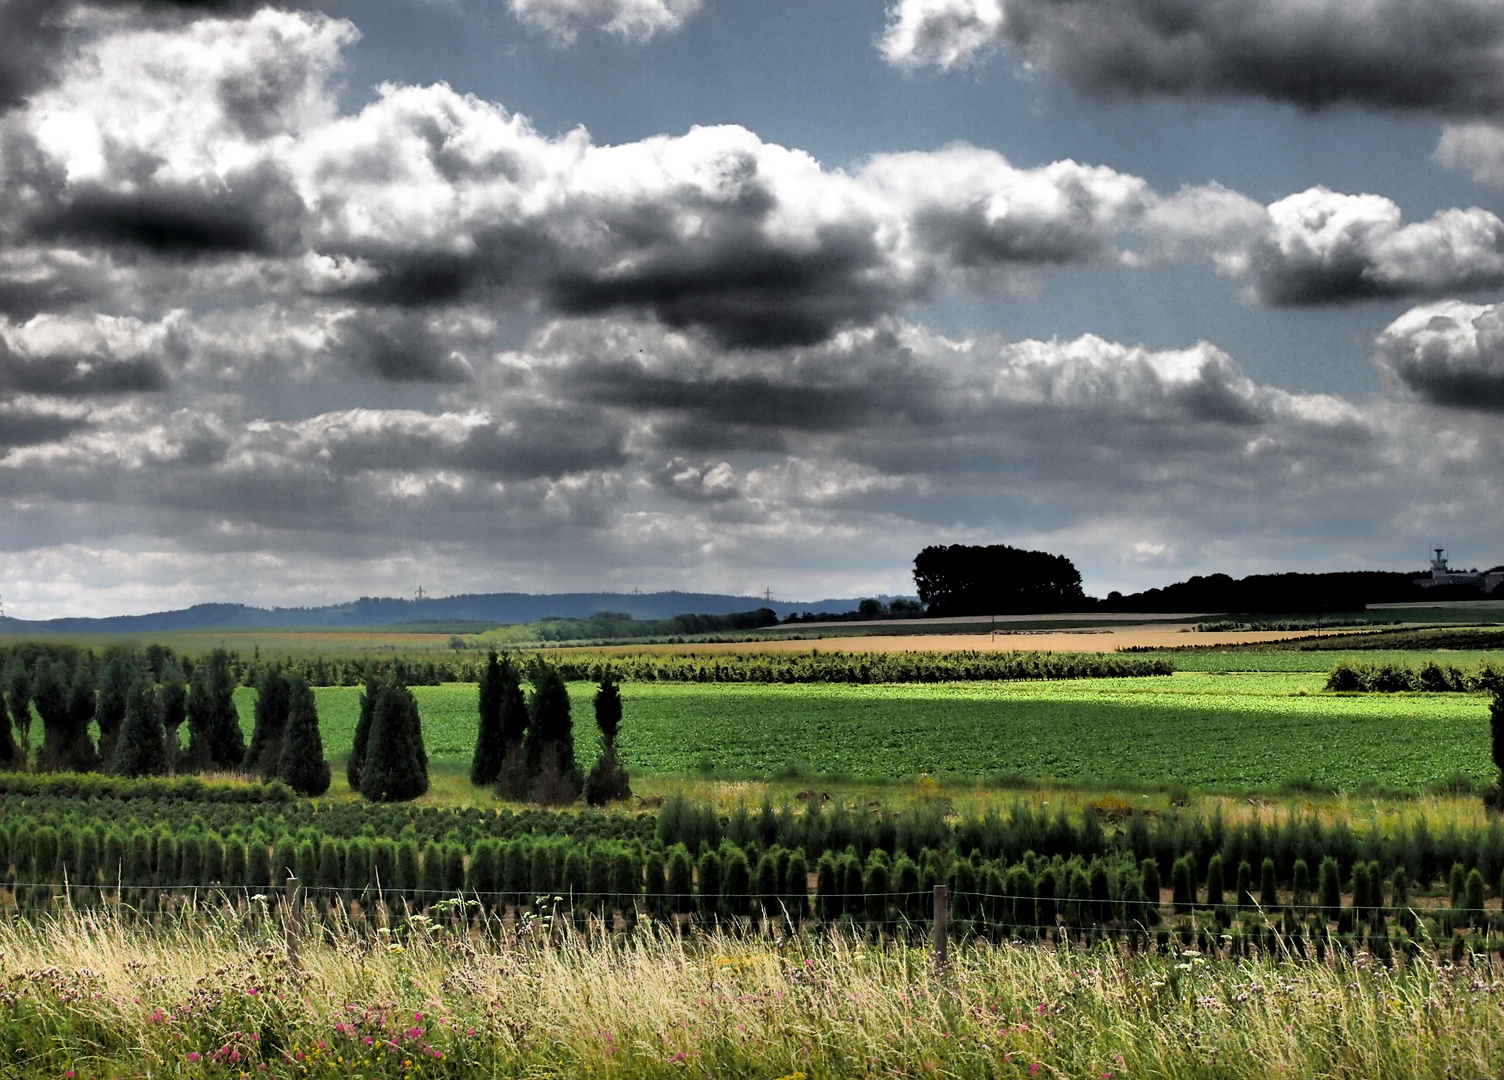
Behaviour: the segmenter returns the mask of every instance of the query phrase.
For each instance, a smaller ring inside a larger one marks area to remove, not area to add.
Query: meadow
[[[1490,775],[1486,697],[1475,694],[1335,694],[1322,692],[1324,672],[1180,672],[1168,676],[1041,683],[970,683],[913,685],[626,683],[621,746],[627,766],[640,775],[758,779],[835,777],[856,781],[906,781],[925,773],[947,780],[1054,781],[1159,788],[1175,785],[1218,791],[1295,788],[1419,790],[1461,778],[1482,784]],[[456,683],[416,688],[429,753],[436,765],[465,766],[475,745],[476,686]],[[316,690],[326,751],[336,761],[348,753],[358,712],[359,689],[329,686]],[[591,717],[592,683],[572,683],[578,757],[589,763],[599,751]],[[250,727],[255,691],[236,692],[243,725]]]
[[[278,922],[221,918],[154,928],[124,925],[104,914],[65,915],[0,925],[5,982],[0,1076],[109,1077],[597,1077],[621,1080],[696,1077],[820,1080],[839,1078],[1126,1078],[1361,1077],[1367,1080],[1495,1076],[1504,1070],[1504,984],[1497,966],[1440,963],[1423,955],[1393,968],[1340,954],[1327,962],[1211,959],[1192,949],[1165,956],[1129,955],[1108,947],[1054,950],[1011,945],[957,949],[941,971],[922,945],[897,941],[874,943],[839,934],[783,939],[721,934],[679,936],[661,929],[609,941],[536,923],[514,938],[478,939],[437,924],[372,940],[334,928],[306,942],[297,969],[285,965]]]

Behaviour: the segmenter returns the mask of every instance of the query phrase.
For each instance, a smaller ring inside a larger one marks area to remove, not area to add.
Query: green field
[[[835,776],[867,780],[902,780],[924,773],[956,779],[1048,779],[1078,783],[1266,790],[1301,782],[1332,789],[1418,789],[1461,775],[1482,782],[1490,777],[1486,698],[1468,694],[1339,695],[1322,693],[1324,672],[1181,673],[1165,677],[1037,683],[984,683],[892,686],[630,683],[622,687],[626,710],[621,739],[624,758],[634,773],[664,776],[710,772],[728,777]],[[476,688],[469,683],[416,688],[429,754],[441,768],[462,769],[474,746]],[[317,690],[327,754],[339,761],[348,752],[357,715],[359,690],[334,686]],[[598,751],[589,684],[572,684],[578,755],[588,765]],[[244,725],[250,727],[254,692],[242,689],[237,696]]]

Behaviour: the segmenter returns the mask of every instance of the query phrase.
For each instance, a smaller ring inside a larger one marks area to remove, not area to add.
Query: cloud
[[[99,316],[89,320],[63,319],[40,315],[22,326],[0,325],[0,388],[9,392],[49,396],[75,397],[161,391],[168,386],[170,377],[161,357],[166,341],[161,327],[149,327],[137,320]]]
[[[676,31],[701,10],[703,0],[508,0],[508,8],[523,23],[548,35],[555,45],[568,46],[585,30],[597,30],[628,41],[643,42],[661,33]]]
[[[1377,338],[1374,360],[1378,366],[1394,383],[1423,400],[1447,407],[1495,412],[1504,411],[1504,309],[1497,305],[1466,304],[1454,300],[1413,308],[1389,325]]]
[[[1504,10],[1490,0],[1211,0],[900,0],[890,8],[881,50],[888,61],[907,68],[933,64],[951,70],[975,64],[992,51],[1011,50],[1025,68],[1049,72],[1089,98],[1182,97],[1254,97],[1314,109],[1347,104],[1381,110],[1429,112],[1452,116],[1487,116],[1504,107]]]
[[[1191,242],[1206,250],[1222,275],[1252,279],[1252,296],[1263,303],[1279,306],[1307,306],[1410,297],[1433,297],[1504,285],[1504,220],[1482,208],[1446,209],[1421,222],[1405,223],[1399,206],[1387,198],[1373,194],[1348,195],[1317,186],[1262,207],[1243,196],[1220,189],[1191,189],[1153,206],[1144,232],[1160,244]]]

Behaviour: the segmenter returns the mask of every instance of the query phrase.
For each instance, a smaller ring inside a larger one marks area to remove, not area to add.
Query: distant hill
[[[408,623],[436,624],[459,621],[497,625],[531,622],[551,616],[585,618],[600,612],[623,612],[637,619],[662,619],[689,613],[719,615],[771,607],[780,617],[808,612],[842,613],[856,610],[860,598],[826,599],[809,602],[770,601],[757,597],[671,591],[652,593],[469,594],[439,598],[409,599],[365,597],[350,603],[320,607],[258,608],[240,604],[202,604],[184,609],[140,615],[40,620],[0,618],[0,633],[132,633],[332,627],[388,627]]]

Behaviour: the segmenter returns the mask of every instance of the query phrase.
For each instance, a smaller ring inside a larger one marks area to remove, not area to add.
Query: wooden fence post
[[[940,974],[946,969],[948,958],[948,886],[938,883],[934,888],[933,933],[933,948],[936,973]]]
[[[298,878],[290,874],[285,883],[284,910],[287,958],[290,968],[296,970],[299,966],[299,927],[301,916]]]

